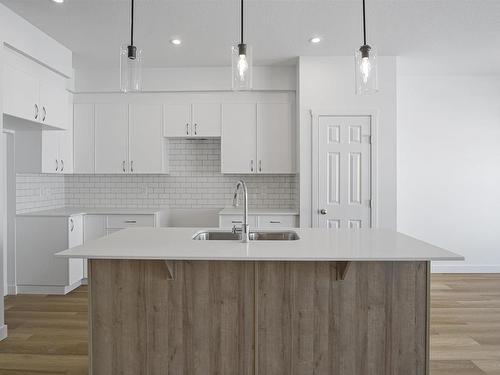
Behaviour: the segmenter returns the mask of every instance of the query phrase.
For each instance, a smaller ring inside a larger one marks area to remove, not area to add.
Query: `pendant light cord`
[[[244,42],[244,9],[243,10],[244,4],[244,0],[241,0],[241,44],[245,43]]]
[[[133,47],[134,43],[134,0],[131,0],[131,44]]]
[[[363,0],[363,35],[364,45],[366,45],[366,24],[365,7],[365,0]]]

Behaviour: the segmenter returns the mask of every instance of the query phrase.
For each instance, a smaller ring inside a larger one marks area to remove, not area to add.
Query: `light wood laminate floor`
[[[431,297],[432,301],[431,318],[431,375],[500,375],[500,274],[494,275],[436,275],[432,276]],[[9,337],[0,343],[0,375],[42,375],[46,374],[59,375],[80,375],[87,374],[87,287],[82,287],[66,296],[36,296],[32,295],[10,296],[5,299],[6,313],[6,321],[9,331]]]

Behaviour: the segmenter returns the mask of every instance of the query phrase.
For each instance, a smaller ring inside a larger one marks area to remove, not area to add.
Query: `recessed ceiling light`
[[[319,37],[313,37],[309,39],[310,43],[315,44],[317,44],[321,42],[321,38]]]
[[[58,3],[59,3],[59,4],[64,2],[64,0],[52,0],[53,2]]]
[[[172,44],[177,46],[182,44],[182,41],[180,39],[176,38],[170,40],[171,44]]]

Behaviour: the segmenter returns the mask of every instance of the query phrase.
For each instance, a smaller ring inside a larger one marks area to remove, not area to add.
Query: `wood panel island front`
[[[92,375],[311,375],[423,375],[429,373],[429,284],[430,262],[434,260],[463,260],[461,256],[392,231],[373,229],[352,231],[319,229],[296,229],[300,239],[293,241],[252,241],[246,244],[235,241],[196,241],[192,239],[197,230],[190,228],[132,228],[63,252],[57,256],[89,258],[90,371]]]

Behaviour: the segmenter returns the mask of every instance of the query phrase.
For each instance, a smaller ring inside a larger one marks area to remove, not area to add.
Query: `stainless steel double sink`
[[[296,232],[292,231],[251,231],[249,234],[249,241],[293,241],[301,239]],[[197,233],[193,236],[193,240],[216,240],[214,241],[228,240],[241,241],[242,237],[241,233],[230,231],[205,231]]]

